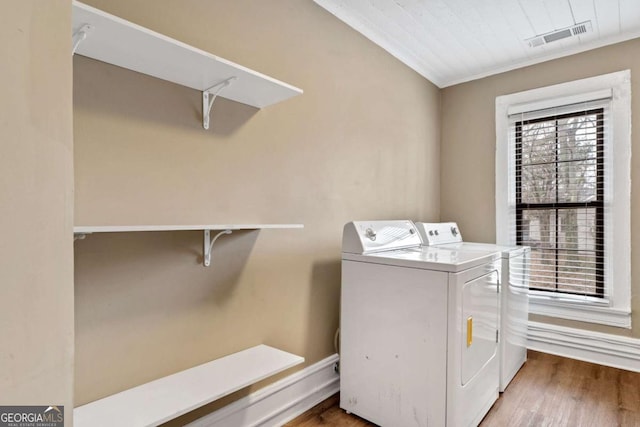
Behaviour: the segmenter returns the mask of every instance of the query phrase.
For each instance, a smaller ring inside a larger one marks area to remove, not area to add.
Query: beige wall
[[[96,235],[76,243],[76,349],[75,404],[79,405],[156,378],[263,342],[303,356],[309,365],[333,353],[333,336],[338,324],[342,224],[355,219],[409,218],[439,220],[440,90],[310,1],[160,1],[90,0],[94,6],[302,88],[305,94],[260,111],[222,99],[213,106],[211,131],[201,129],[201,93],[81,57],[74,58],[76,224],[304,223],[305,229],[235,233],[221,238],[214,249],[212,268],[201,267],[201,236],[200,232]]]
[[[71,420],[73,373],[73,251],[72,241],[73,209],[72,70],[69,39],[71,20],[71,1],[8,0],[0,3],[0,79],[3,83],[0,111],[0,271],[2,275],[0,285],[0,405],[64,405],[67,419]]]
[[[640,70],[640,39],[631,41],[548,62],[447,88],[442,91],[441,197],[441,219],[457,221],[469,241],[495,242],[495,100],[497,96],[631,68],[632,76],[632,93],[640,94],[640,82],[635,76]],[[640,190],[632,185],[631,203],[632,285],[632,304],[634,329],[630,331],[616,328],[600,327],[587,323],[571,322],[534,316],[538,320],[613,333],[640,337],[640,284],[639,276],[640,252],[632,250],[640,244],[640,230],[634,218],[640,207]],[[640,179],[640,157],[632,156],[632,183]],[[640,133],[632,132],[632,151],[640,150]],[[640,111],[640,97],[634,96],[632,100],[632,112]],[[640,129],[640,116],[636,112],[632,119],[632,129]]]

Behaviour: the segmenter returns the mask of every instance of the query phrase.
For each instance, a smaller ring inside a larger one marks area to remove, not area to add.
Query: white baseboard
[[[543,323],[530,321],[528,328],[528,340],[527,347],[533,350],[612,367],[633,371],[640,372],[640,339],[626,337],[559,326]]]
[[[249,395],[189,424],[190,427],[230,427],[279,426],[293,419],[324,400],[339,391],[339,376],[334,370],[334,365],[339,359],[338,355],[334,354],[306,368]]]

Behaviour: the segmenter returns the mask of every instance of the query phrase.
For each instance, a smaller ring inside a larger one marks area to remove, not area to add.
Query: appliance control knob
[[[377,240],[376,239],[376,233],[373,229],[369,228],[368,227],[365,231],[366,237],[373,241]]]
[[[433,236],[434,234],[433,230],[429,230],[429,236]]]
[[[415,234],[415,230],[412,228],[409,229],[410,234]]]
[[[438,230],[435,230],[434,232],[437,237],[439,234]]]
[[[458,231],[456,227],[451,227],[451,232],[453,236],[457,236],[458,235]]]

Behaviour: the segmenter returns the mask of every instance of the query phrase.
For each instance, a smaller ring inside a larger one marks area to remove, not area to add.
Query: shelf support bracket
[[[82,42],[87,38],[88,34],[92,31],[93,27],[88,24],[83,24],[78,30],[73,33],[72,38],[72,57],[76,52],[76,51],[81,42]]]
[[[203,255],[204,260],[203,264],[207,267],[211,265],[211,258],[212,250],[213,246],[217,239],[223,235],[232,233],[231,229],[222,230],[211,239],[210,234],[211,230],[205,229],[204,232],[204,243],[203,241],[204,257]]]
[[[74,242],[77,240],[84,240],[88,234],[93,234],[91,233],[74,233]]]
[[[203,91],[203,125],[204,129],[208,130],[210,121],[210,115],[213,104],[215,100],[222,90],[229,86],[236,80],[237,80],[237,76],[233,76],[222,81]]]

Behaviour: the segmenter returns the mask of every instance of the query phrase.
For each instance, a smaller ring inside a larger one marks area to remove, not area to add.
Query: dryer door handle
[[[469,347],[472,345],[473,337],[473,318],[474,317],[470,316],[467,319],[467,347]]]

